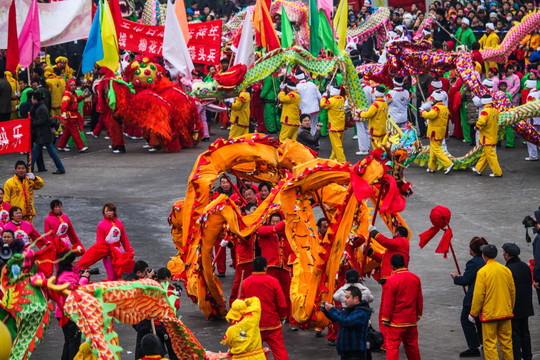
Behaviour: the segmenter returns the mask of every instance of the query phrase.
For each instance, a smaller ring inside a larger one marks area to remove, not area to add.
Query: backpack
[[[383,346],[384,340],[383,335],[381,332],[374,329],[371,324],[368,326],[367,339],[368,347],[370,351],[375,352],[380,351],[382,344]]]

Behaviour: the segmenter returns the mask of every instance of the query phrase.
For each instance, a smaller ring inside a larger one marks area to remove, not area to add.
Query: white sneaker
[[[524,161],[538,161],[538,158],[528,157],[524,159],[526,160]]]
[[[354,135],[352,139],[355,140],[359,139],[358,138],[358,135]]]
[[[68,148],[58,148],[58,151],[68,152],[71,150]]]
[[[425,171],[428,173],[435,173],[435,170],[429,169],[429,168]]]
[[[476,174],[479,176],[483,175],[482,174],[482,173],[478,171],[475,167],[472,167],[471,170]]]
[[[360,151],[356,152],[356,155],[367,155],[370,153],[367,151]]]
[[[110,137],[109,136],[105,136],[104,139],[106,140],[110,140]]]
[[[492,173],[488,176],[493,177],[502,177],[502,174],[498,175]]]
[[[78,151],[81,153],[82,153],[86,151],[87,149],[88,151],[88,147],[84,147]]]
[[[153,147],[154,146],[148,145],[150,144],[146,144],[141,147],[144,149],[149,149]]]
[[[449,173],[450,173],[450,172],[454,166],[453,162],[449,167],[447,167],[445,171],[445,175]]]

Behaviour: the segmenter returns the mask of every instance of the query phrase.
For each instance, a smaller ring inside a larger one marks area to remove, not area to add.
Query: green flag
[[[334,55],[337,51],[337,47],[331,25],[325,12],[321,9],[319,12],[319,20],[320,18],[319,27],[319,35],[322,41],[322,45],[326,52],[331,51]]]
[[[310,0],[309,26],[310,26],[309,50],[313,56],[317,57],[320,55],[321,43],[319,35],[319,14],[317,8],[317,0]]]
[[[286,13],[283,5],[282,4],[281,29],[281,44],[282,48],[287,48],[293,45],[294,37],[293,29]]]

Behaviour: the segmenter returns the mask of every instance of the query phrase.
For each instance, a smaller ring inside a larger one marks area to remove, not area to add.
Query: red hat
[[[437,234],[439,230],[444,230],[444,233],[440,242],[435,252],[438,253],[443,253],[446,259],[450,244],[453,234],[452,229],[448,226],[451,218],[451,213],[449,209],[443,206],[439,205],[432,209],[430,216],[430,220],[433,225],[431,228],[419,235],[420,240],[419,246],[422,248]]]
[[[73,79],[69,79],[67,82],[67,84],[68,88],[71,84],[73,84],[77,85],[77,83],[76,79],[72,78]]]

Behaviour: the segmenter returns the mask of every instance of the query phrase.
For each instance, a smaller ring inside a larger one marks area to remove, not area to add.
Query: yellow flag
[[[107,0],[102,0],[101,25],[101,31],[103,50],[104,58],[97,62],[100,66],[106,66],[114,72],[118,70],[119,65],[118,44],[113,17],[112,16],[109,5]]]
[[[335,15],[333,24],[335,30],[338,37],[338,47],[339,51],[344,50],[346,45],[346,36],[348,21],[348,7],[347,0],[341,0]]]

